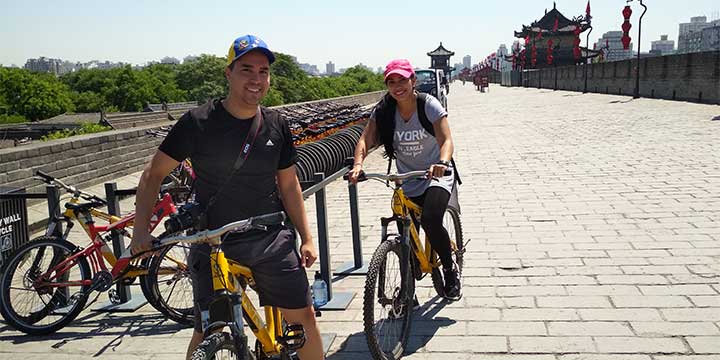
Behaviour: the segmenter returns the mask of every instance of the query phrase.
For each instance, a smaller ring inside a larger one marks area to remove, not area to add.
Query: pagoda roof
[[[442,42],[440,42],[440,45],[436,49],[432,51],[427,53],[428,56],[453,56],[454,52],[448,50],[443,47]]]
[[[515,37],[520,38],[524,38],[530,33],[567,33],[572,33],[575,29],[575,27],[579,25],[582,33],[590,27],[590,20],[581,16],[571,19],[569,19],[562,14],[556,7],[555,3],[553,3],[553,9],[548,12],[539,20],[534,22],[529,26],[523,25],[522,30],[515,32]],[[558,28],[557,32],[553,31],[555,26],[556,18],[558,23]]]

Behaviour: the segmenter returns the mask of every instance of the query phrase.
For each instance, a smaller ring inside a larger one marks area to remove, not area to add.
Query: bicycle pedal
[[[301,324],[288,324],[285,328],[282,336],[277,338],[278,342],[282,344],[286,349],[291,350],[296,350],[302,348],[304,345],[306,340],[304,328]]]
[[[109,301],[113,304],[116,305],[120,304],[121,302],[120,296],[118,295],[116,290],[114,289],[110,289],[108,292]]]

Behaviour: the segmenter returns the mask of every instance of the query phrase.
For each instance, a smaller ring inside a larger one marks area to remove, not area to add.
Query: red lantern
[[[553,43],[552,39],[549,39],[547,45],[548,45],[547,56],[547,62],[550,66],[553,62]]]
[[[581,32],[580,28],[577,24],[574,31],[574,33],[575,37],[573,41],[574,46],[573,49],[573,54],[575,59],[578,60],[581,58],[581,51],[579,46],[580,46],[581,41],[579,37],[579,36]]]
[[[623,45],[624,50],[628,50],[630,46],[631,39],[629,35],[629,32],[632,26],[630,23],[630,19],[632,11],[629,5],[624,8],[622,12],[624,19],[622,26],[623,34],[621,41]]]
[[[531,48],[531,63],[534,68],[537,62],[537,49],[534,43]]]
[[[557,32],[558,30],[559,23],[558,22],[558,18],[556,17],[553,28],[553,32]]]

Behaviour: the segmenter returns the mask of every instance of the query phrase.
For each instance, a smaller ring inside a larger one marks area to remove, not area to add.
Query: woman
[[[461,287],[458,269],[452,258],[449,235],[442,223],[454,184],[454,170],[450,165],[454,147],[447,118],[447,112],[436,98],[415,92],[415,73],[409,61],[404,59],[390,61],[384,72],[384,79],[388,92],[375,107],[355,149],[355,162],[350,174],[350,181],[355,183],[362,171],[362,164],[369,150],[379,144],[383,144],[387,157],[396,159],[397,172],[405,172],[423,170],[428,170],[428,179],[417,179],[404,182],[402,186],[404,193],[414,202],[423,208],[421,222],[423,229],[429,237],[432,246],[439,256],[443,267],[445,297],[451,301],[459,300],[461,296]],[[427,131],[421,120],[423,116],[431,123],[434,136]],[[445,175],[446,170],[450,170],[450,175]]]

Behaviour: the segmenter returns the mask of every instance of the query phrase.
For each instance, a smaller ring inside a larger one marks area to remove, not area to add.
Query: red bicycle
[[[80,190],[38,170],[36,174],[42,181],[62,188],[73,195],[65,204],[65,210],[62,216],[50,219],[47,234],[33,240],[16,250],[6,263],[0,281],[0,312],[5,320],[17,330],[34,335],[49,334],[61,329],[77,317],[84,308],[92,291],[109,292],[111,301],[119,303],[119,298],[112,287],[117,281],[128,285],[139,278],[142,291],[149,303],[171,319],[187,325],[192,324],[192,300],[187,263],[187,249],[182,247],[164,247],[151,259],[141,260],[127,250],[117,259],[108,245],[113,235],[131,236],[128,230],[133,224],[136,215],[130,214],[121,218],[96,209],[106,205],[106,200]],[[164,217],[178,212],[169,192],[164,193],[154,208],[149,230],[153,231]],[[79,223],[92,242],[84,249],[67,240],[69,233],[75,222]],[[61,236],[54,235],[56,227],[63,222],[67,228]],[[107,220],[108,225],[97,225],[95,219]],[[170,293],[162,291],[167,285],[171,285]],[[183,292],[174,293],[178,284]]]

